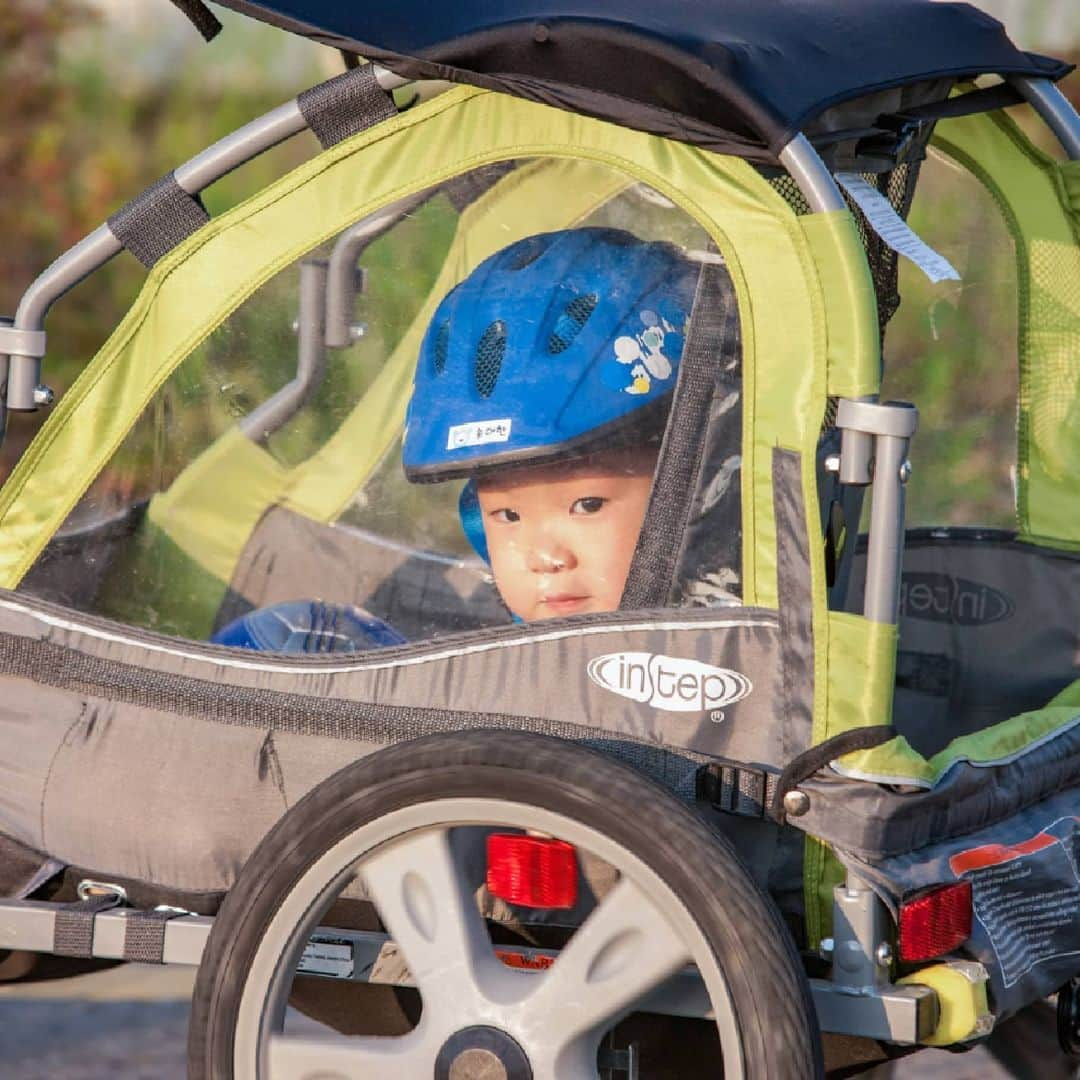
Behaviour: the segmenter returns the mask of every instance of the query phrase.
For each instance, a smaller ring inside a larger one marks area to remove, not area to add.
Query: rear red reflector
[[[970,937],[972,918],[972,893],[970,882],[960,882],[936,889],[902,905],[900,911],[899,934],[899,951],[901,961],[908,962],[934,959],[956,949]]]
[[[533,908],[562,909],[574,907],[578,894],[578,872],[574,846],[560,840],[513,834],[490,834],[487,840],[487,888],[491,894],[510,903]]]

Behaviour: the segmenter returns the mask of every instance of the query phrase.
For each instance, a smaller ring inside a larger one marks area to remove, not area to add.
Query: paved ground
[[[130,965],[91,975],[48,983],[0,988],[0,1075],[6,1080],[183,1080],[185,1075],[186,1021],[194,972],[183,969],[164,969]],[[863,1075],[872,1080],[1004,1080],[1015,1077],[1025,1080],[1075,1080],[1080,1074],[1066,1068],[1046,1023],[1049,1013],[1037,1022],[1005,1027],[1000,1034],[1004,1052],[1012,1059],[1006,1067],[981,1048],[963,1056],[928,1050],[902,1062]]]

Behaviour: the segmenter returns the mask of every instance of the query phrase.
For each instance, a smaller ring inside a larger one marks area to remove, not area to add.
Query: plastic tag
[[[888,246],[916,264],[933,283],[946,279],[959,280],[960,275],[944,256],[935,251],[918,236],[897,213],[891,204],[881,193],[858,174],[850,173],[837,173],[835,177],[863,212],[870,225]]]

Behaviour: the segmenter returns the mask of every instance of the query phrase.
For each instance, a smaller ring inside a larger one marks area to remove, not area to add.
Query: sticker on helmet
[[[673,369],[673,359],[677,361],[681,355],[683,344],[682,334],[671,322],[651,309],[644,309],[639,315],[645,329],[634,335],[620,335],[613,343],[615,358],[619,364],[630,366],[630,382],[626,384],[625,376],[614,380],[616,388],[635,395],[650,393],[653,380],[663,381],[671,377]]]
[[[511,431],[512,420],[507,418],[493,420],[477,421],[453,426],[449,428],[446,450],[450,450],[508,441]]]

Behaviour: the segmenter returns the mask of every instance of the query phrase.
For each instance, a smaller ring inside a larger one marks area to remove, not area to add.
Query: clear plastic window
[[[700,225],[660,194],[601,165],[570,160],[528,160],[485,167],[397,204],[355,225],[269,280],[186,358],[154,400],[23,584],[28,591],[138,626],[234,645],[310,651],[381,647],[469,629],[617,609],[650,501],[655,462],[668,419],[701,267],[719,261]],[[724,597],[685,584],[681,594],[701,603],[737,601],[738,566],[694,569],[727,585]],[[728,486],[731,539],[724,558],[738,551],[738,483]],[[734,409],[729,454],[717,467],[738,466],[740,409]]]
[[[914,401],[920,412],[919,428],[912,443],[913,476],[907,490],[908,526],[947,524],[1015,528],[1016,412],[1018,389],[1016,261],[1012,239],[990,194],[973,176],[933,149],[923,165],[908,221],[917,234],[952,263],[961,280],[933,283],[907,259],[899,259],[899,290],[902,301],[886,332],[883,397]]]

